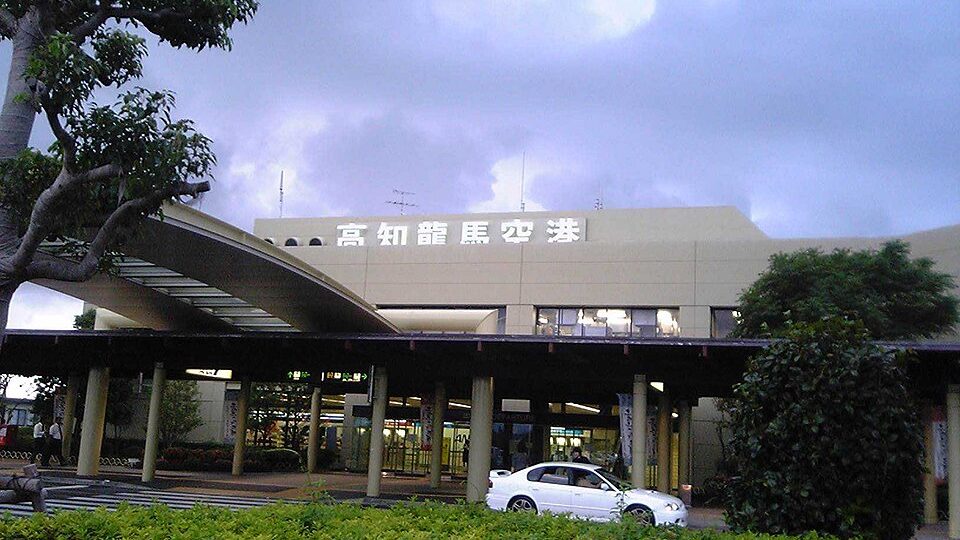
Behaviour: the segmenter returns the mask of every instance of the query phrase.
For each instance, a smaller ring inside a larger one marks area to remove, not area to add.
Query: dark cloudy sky
[[[771,236],[826,236],[895,234],[960,222],[960,2],[747,2],[735,0],[654,1],[584,0],[369,2],[266,1],[251,24],[236,31],[234,51],[177,51],[153,42],[144,85],[177,91],[180,114],[190,117],[214,140],[220,161],[213,193],[204,199],[202,209],[248,230],[256,217],[277,216],[279,171],[286,171],[286,216],[364,215],[396,212],[384,203],[396,188],[414,192],[419,213],[518,209],[521,156],[526,153],[527,209],[588,209],[602,190],[606,207],[735,205]],[[68,326],[79,304],[28,286],[18,293],[10,320],[13,327]],[[37,144],[44,144],[45,130],[37,130]]]

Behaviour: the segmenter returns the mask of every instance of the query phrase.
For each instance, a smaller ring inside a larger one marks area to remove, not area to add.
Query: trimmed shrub
[[[459,540],[585,539],[608,540],[634,539],[711,540],[785,540],[789,538],[764,535],[725,533],[709,530],[645,528],[630,519],[620,523],[594,523],[557,516],[539,516],[521,513],[493,512],[479,505],[403,504],[384,510],[345,504],[330,505],[313,503],[305,505],[275,505],[233,512],[226,509],[198,506],[188,510],[173,510],[165,506],[141,507],[121,506],[115,513],[105,510],[60,512],[50,515],[39,514],[25,519],[0,519],[0,538],[41,540],[132,539],[173,538],[187,540],[267,538],[276,539],[414,539],[455,538]],[[816,540],[820,537],[810,533],[803,540]]]
[[[922,431],[917,416],[918,407],[906,387],[907,377],[896,353],[871,344],[861,323],[834,317],[811,323],[799,323],[789,326],[785,340],[774,343],[749,361],[743,382],[735,387],[731,418],[732,437],[730,446],[735,474],[730,483],[727,522],[736,529],[790,534],[813,529],[847,538],[910,539],[922,514]]]

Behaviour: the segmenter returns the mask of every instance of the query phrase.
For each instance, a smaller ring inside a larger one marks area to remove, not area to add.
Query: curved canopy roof
[[[99,274],[87,282],[75,283],[41,280],[36,283],[103,307],[156,330],[231,331],[274,331],[392,333],[397,329],[377,313],[374,307],[309,265],[273,245],[222,221],[181,204],[171,204],[164,207],[164,217],[145,220],[137,237],[123,246],[124,257],[113,274]]]

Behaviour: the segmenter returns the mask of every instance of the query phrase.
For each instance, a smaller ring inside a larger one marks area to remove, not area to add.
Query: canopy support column
[[[438,381],[435,386],[433,412],[431,450],[430,473],[430,486],[435,489],[440,487],[441,481],[442,465],[444,417],[446,412],[447,404],[446,388],[444,382]]]
[[[470,423],[470,451],[468,459],[467,496],[467,502],[484,502],[488,486],[491,458],[494,397],[492,376],[473,376]]]
[[[384,432],[386,412],[388,400],[388,376],[385,366],[375,366],[374,370],[372,404],[368,468],[367,489],[366,493],[367,497],[379,497],[380,493],[384,448]]]
[[[78,460],[77,476],[96,476],[99,471],[99,464],[105,421],[106,407],[110,375],[110,368],[103,366],[90,367],[87,384],[84,413]]]
[[[161,418],[162,398],[166,383],[166,370],[163,363],[157,362],[154,369],[148,415],[147,432],[146,430],[142,475],[142,482],[154,481],[159,444],[159,437]]]
[[[320,385],[316,383],[313,387],[311,402],[307,455],[307,469],[309,473],[316,473],[318,470],[318,463],[320,439],[320,420],[322,404],[322,393]]]
[[[246,432],[249,402],[252,384],[249,377],[245,377],[241,379],[241,385],[237,401],[237,411],[236,430],[234,444],[234,450],[232,466],[232,476],[240,476],[243,472],[243,463],[246,438]]]

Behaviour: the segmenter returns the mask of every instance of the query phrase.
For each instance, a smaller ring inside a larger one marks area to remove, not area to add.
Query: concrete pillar
[[[932,406],[925,405],[921,416],[923,419],[925,472],[923,476],[924,492],[924,524],[934,524],[938,523],[937,492],[935,473],[934,451],[935,441],[932,422],[933,421]]]
[[[109,367],[90,367],[87,384],[84,413],[79,451],[77,471],[77,476],[94,476],[98,474],[101,449],[105,423],[105,417],[109,383]]]
[[[73,436],[75,431],[76,415],[76,403],[81,382],[81,375],[77,373],[70,373],[68,377],[64,404],[63,431],[62,451],[63,455],[69,459],[72,454],[73,444]]]
[[[145,436],[145,444],[142,474],[142,482],[149,482],[154,479],[159,445],[159,437],[161,418],[161,404],[166,382],[166,370],[162,363],[157,362],[154,369],[148,415],[147,430]]]
[[[371,418],[367,488],[366,495],[370,497],[379,497],[383,464],[384,444],[384,429],[386,412],[388,401],[388,378],[386,368],[382,366],[376,366],[374,370],[373,391],[371,407],[372,411]]]
[[[948,388],[946,399],[947,411],[947,421],[948,439],[947,443],[948,461],[948,497],[949,519],[949,539],[960,539],[960,385],[950,384]]]
[[[669,390],[666,386],[660,396],[658,410],[657,447],[657,490],[666,493],[670,493],[670,487],[672,423],[672,403]]]
[[[446,388],[444,382],[437,382],[435,386],[433,419],[432,426],[433,438],[431,442],[430,481],[431,488],[439,488],[441,481],[443,449],[443,436],[444,418],[447,406],[447,401]]]
[[[252,384],[250,378],[246,377],[241,380],[241,385],[237,401],[237,416],[236,429],[232,467],[232,476],[240,476],[243,472],[243,463],[249,402]]]
[[[631,455],[631,482],[636,488],[645,488],[645,477],[647,456],[646,452],[647,436],[647,380],[645,375],[634,374],[633,391],[632,422]]]
[[[494,397],[493,396],[493,378],[488,376],[474,376],[472,386],[470,425],[470,451],[469,455],[466,494],[468,502],[483,502],[488,487],[491,458]]]
[[[322,393],[320,385],[315,385],[312,392],[307,455],[307,469],[309,473],[316,473],[318,470],[318,460],[320,440],[320,420],[322,404]]]
[[[677,408],[679,425],[678,436],[678,485],[691,484],[691,448],[692,408],[686,400],[678,402]]]

